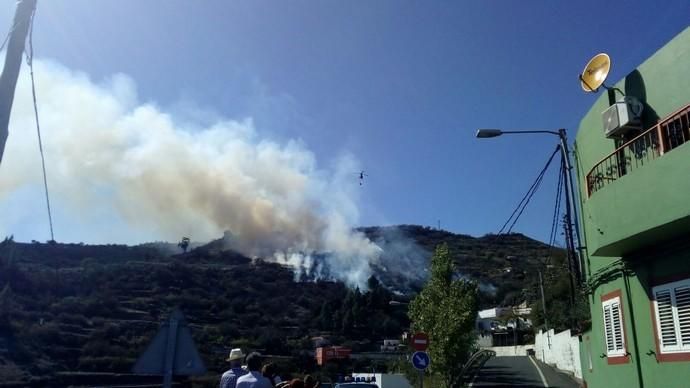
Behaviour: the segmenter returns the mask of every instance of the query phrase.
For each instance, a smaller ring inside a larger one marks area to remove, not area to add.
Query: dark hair
[[[316,387],[316,380],[310,375],[306,375],[304,379],[304,384],[305,388],[312,388]]]
[[[275,363],[269,362],[264,365],[262,369],[262,374],[263,374],[267,377],[272,377],[276,375],[277,373],[277,367]]]
[[[258,371],[261,369],[262,359],[261,355],[257,352],[252,352],[247,356],[246,361],[247,366],[250,371]]]
[[[291,380],[289,387],[292,388],[304,388],[305,386],[303,381],[299,379],[295,379]]]

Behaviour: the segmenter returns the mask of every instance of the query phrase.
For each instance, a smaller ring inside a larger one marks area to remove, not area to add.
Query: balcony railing
[[[690,141],[690,104],[664,119],[654,126],[620,147],[607,156],[594,166],[587,175],[587,187],[589,196],[614,181],[636,169],[640,168],[657,158],[687,142]]]

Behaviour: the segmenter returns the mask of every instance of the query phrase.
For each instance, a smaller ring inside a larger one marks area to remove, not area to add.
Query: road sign
[[[197,351],[189,329],[180,310],[175,310],[167,321],[163,324],[145,352],[140,356],[133,368],[133,373],[160,375],[164,376],[164,387],[171,387],[173,375],[201,375],[206,373],[206,368]]]
[[[425,370],[430,364],[430,358],[428,354],[428,353],[421,351],[416,351],[412,356],[412,363],[415,368],[419,370]]]
[[[426,351],[429,345],[429,340],[428,336],[424,333],[420,332],[413,334],[412,341],[412,347],[417,351]]]

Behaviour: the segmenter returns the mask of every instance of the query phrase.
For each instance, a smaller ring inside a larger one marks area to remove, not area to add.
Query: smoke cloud
[[[153,103],[138,101],[135,83],[125,75],[114,75],[104,82],[95,83],[86,75],[48,61],[34,61],[39,107],[51,192],[55,210],[56,239],[60,240],[60,231],[68,226],[87,232],[94,219],[107,224],[109,215],[125,224],[131,232],[112,233],[127,243],[160,240],[176,241],[182,236],[189,236],[196,241],[214,239],[227,231],[229,247],[249,256],[271,259],[299,268],[312,267],[315,253],[329,252],[323,257],[331,274],[354,285],[363,285],[371,272],[369,263],[376,263],[382,250],[362,234],[351,230],[358,220],[356,171],[360,169],[353,157],[344,155],[326,168],[318,167],[314,154],[297,139],[281,143],[261,137],[250,118],[239,120],[217,119],[210,125],[182,122]],[[42,181],[27,72],[23,69],[18,86],[5,156],[0,167],[0,203],[25,191],[40,192]],[[0,231],[9,234],[16,225],[0,223]],[[0,214],[6,215],[23,209],[7,209],[0,206]],[[102,236],[100,240],[114,242],[112,236]]]

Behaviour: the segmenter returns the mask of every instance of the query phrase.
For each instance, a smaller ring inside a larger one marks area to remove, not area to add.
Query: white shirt
[[[265,377],[258,371],[251,371],[245,375],[241,376],[237,381],[236,388],[273,388],[273,387],[269,380]]]

